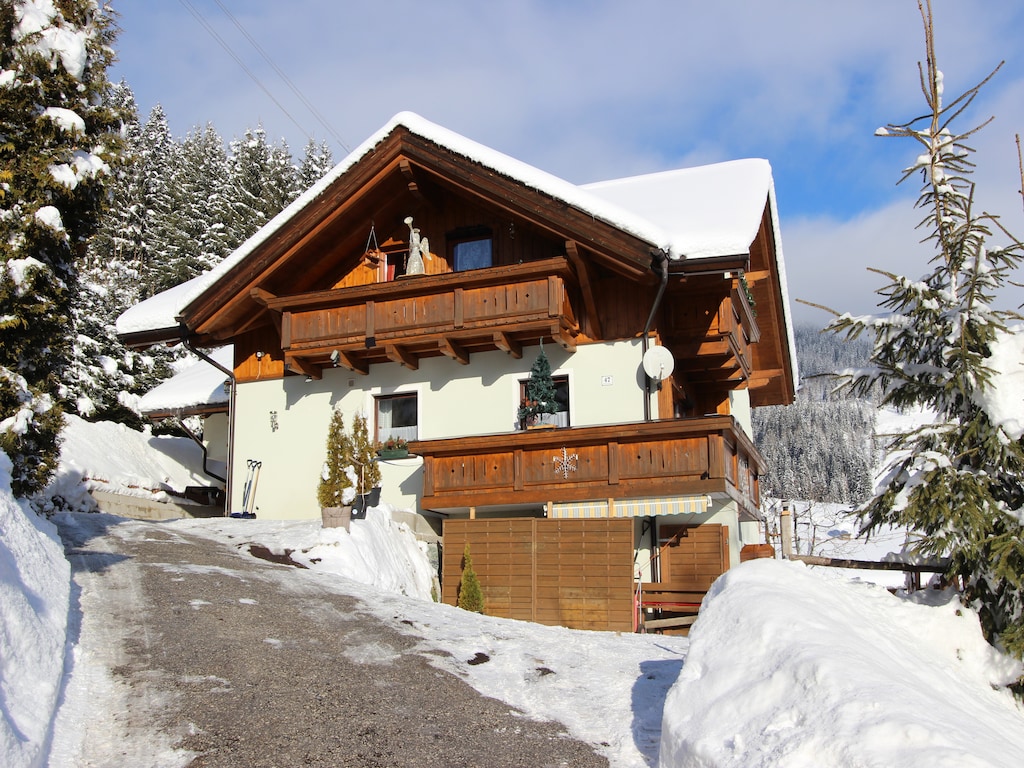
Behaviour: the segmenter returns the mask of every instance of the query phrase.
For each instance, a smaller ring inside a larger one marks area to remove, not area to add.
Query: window
[[[566,427],[570,426],[569,414],[569,381],[567,375],[555,375],[551,377],[555,388],[555,395],[557,406],[557,410],[553,416],[553,423],[559,427]],[[527,379],[524,379],[519,382],[519,402],[523,402],[526,398],[526,389]]]
[[[400,252],[398,253],[386,253],[383,267],[384,271],[384,281],[393,281],[395,278],[405,274],[407,252]]]
[[[413,393],[376,397],[376,440],[383,442],[392,437],[413,440],[418,438],[418,410],[417,395]]]
[[[493,265],[492,239],[489,233],[477,233],[476,235],[448,241],[452,242],[452,268],[456,272],[489,267]]]

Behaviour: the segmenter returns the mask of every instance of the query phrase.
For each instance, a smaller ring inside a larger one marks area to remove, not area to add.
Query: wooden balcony
[[[688,301],[680,301],[671,306],[668,326],[665,331],[665,342],[673,352],[680,370],[685,371],[689,382],[734,385],[749,380],[752,372],[752,357],[750,345],[759,341],[760,332],[748,299],[738,280],[734,279],[732,286],[717,293],[699,295]]]
[[[424,486],[421,504],[424,509],[447,509],[512,505],[516,504],[715,494],[726,494],[739,503],[742,511],[754,514],[759,504],[758,478],[764,462],[759,452],[730,416],[707,417],[599,426],[540,430],[412,442],[409,449],[424,458]]]
[[[520,264],[439,275],[404,276],[393,281],[281,297],[257,296],[272,311],[280,313],[282,346],[289,368],[318,378],[323,367],[334,364],[330,355],[337,351],[337,364],[364,375],[371,364],[393,361],[415,370],[421,357],[445,355],[467,365],[473,352],[500,349],[521,358],[524,343],[534,343],[542,336],[550,337],[566,349],[573,350],[579,329],[571,304],[569,286],[573,284],[573,272],[565,258],[554,258]]]

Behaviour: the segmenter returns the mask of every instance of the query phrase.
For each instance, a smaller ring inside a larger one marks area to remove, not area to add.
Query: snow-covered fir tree
[[[874,341],[869,367],[849,375],[849,386],[854,395],[877,391],[885,404],[900,408],[919,405],[936,413],[934,422],[896,437],[889,449],[894,458],[877,493],[861,508],[868,532],[887,525],[905,526],[921,535],[915,548],[922,556],[949,557],[948,576],[961,580],[967,598],[979,611],[986,637],[1024,658],[1024,451],[1019,430],[995,414],[999,382],[996,349],[1020,341],[1021,327],[1009,327],[1020,318],[1015,311],[995,309],[993,302],[1024,256],[1022,243],[1003,229],[996,216],[976,211],[969,136],[978,129],[963,131],[953,125],[973,100],[984,82],[949,102],[944,97],[944,78],[936,63],[930,3],[920,6],[925,28],[927,58],[920,77],[928,109],[924,117],[878,130],[880,135],[913,139],[919,146],[919,155],[902,178],[922,177],[924,184],[917,203],[927,213],[922,223],[936,252],[931,271],[917,280],[882,271],[889,283],[879,290],[886,313],[868,317],[838,316],[830,328],[853,338],[863,333]]]
[[[118,113],[124,115],[122,163],[114,174],[107,210],[97,231],[78,260],[79,290],[74,306],[75,333],[74,362],[65,381],[68,388],[67,408],[86,419],[119,421],[136,427],[142,425],[135,406],[137,399],[169,374],[170,351],[161,348],[145,354],[128,349],[117,339],[114,319],[144,296],[141,283],[149,265],[150,236],[147,217],[164,185],[159,172],[168,155],[171,141],[162,111],[156,107],[145,127],[139,124],[135,100],[130,88],[123,82],[113,88],[110,97]]]
[[[328,144],[322,141],[319,145],[311,138],[307,143],[304,152],[303,158],[299,166],[297,182],[300,193],[308,189],[326,174],[334,165],[333,156]]]
[[[114,325],[117,316],[135,303],[194,276],[216,264],[330,168],[330,152],[325,145],[308,144],[301,167],[295,167],[286,143],[270,146],[262,129],[247,130],[243,139],[232,141],[228,155],[213,125],[192,132],[181,142],[172,138],[162,106],[154,106],[145,124],[140,126],[131,89],[124,82],[113,88],[110,98],[123,114],[124,164],[118,167],[101,227],[78,260],[83,282],[75,310],[77,341],[75,363],[66,380],[69,407],[84,418],[138,424],[137,398],[168,376],[176,359],[184,355],[180,348],[155,347],[143,353],[127,349],[117,340]]]
[[[234,241],[228,225],[231,215],[227,194],[229,184],[226,153],[222,139],[211,124],[202,129],[193,129],[168,159],[166,192],[152,212],[153,244],[154,249],[151,255],[153,266],[151,290],[156,293],[182,283],[215,266],[232,250]]]
[[[279,212],[298,195],[297,172],[286,144],[273,147],[268,143],[265,131],[261,126],[254,130],[246,130],[243,138],[234,140],[229,144],[227,200],[231,213],[226,223],[233,248],[239,245]]]
[[[74,259],[96,227],[105,197],[104,186],[117,156],[119,119],[105,95],[110,87],[106,71],[113,55],[111,46],[115,33],[110,8],[93,0],[0,0],[0,241],[0,434],[0,446],[13,461],[13,490],[24,497],[43,487],[56,467],[59,434],[63,421],[60,401],[72,347],[71,304],[78,288]]]

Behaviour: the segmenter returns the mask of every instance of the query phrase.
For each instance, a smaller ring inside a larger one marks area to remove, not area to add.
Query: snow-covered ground
[[[452,655],[431,655],[483,693],[503,700],[532,716],[558,720],[572,735],[590,742],[616,766],[1004,766],[1024,766],[1024,710],[1002,686],[1022,670],[983,642],[976,617],[947,593],[927,592],[908,599],[841,573],[780,561],[756,561],[732,570],[714,585],[690,638],[575,631],[471,614],[430,601],[430,569],[407,529],[374,510],[349,533],[321,529],[319,523],[226,519],[181,521],[163,524],[225,542],[253,541],[342,577],[332,581],[358,598],[374,592],[366,607],[397,628],[422,635],[421,650],[444,648]],[[89,648],[67,648],[70,572],[54,528],[11,498],[7,459],[0,459],[0,766],[46,766],[63,679]],[[88,505],[80,480],[152,497],[193,482],[173,457],[189,454],[190,441],[148,437],[119,427],[72,422],[57,488],[65,499]],[[181,765],[155,737],[147,766]],[[89,716],[86,710],[62,713],[61,723]],[[468,664],[482,652],[491,659],[487,664]],[[147,755],[145,745],[135,745],[132,754]]]

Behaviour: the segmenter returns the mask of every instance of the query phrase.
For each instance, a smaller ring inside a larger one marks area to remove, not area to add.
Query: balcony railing
[[[729,415],[599,426],[552,429],[412,442],[409,449],[424,458],[424,487],[420,505],[429,510],[554,502],[710,494],[726,494],[737,501],[745,512],[754,513],[759,505],[758,477],[764,462],[756,448]]]
[[[578,329],[567,289],[573,274],[564,257],[456,273],[402,277],[393,281],[289,296],[264,298],[267,308],[281,313],[282,344],[287,362],[307,373],[306,368],[331,364],[331,353],[337,351],[337,363],[364,374],[369,364],[391,360],[416,369],[419,358],[444,354],[466,364],[472,352],[501,349],[520,356],[522,344],[541,335],[552,337],[565,348],[574,349]]]

